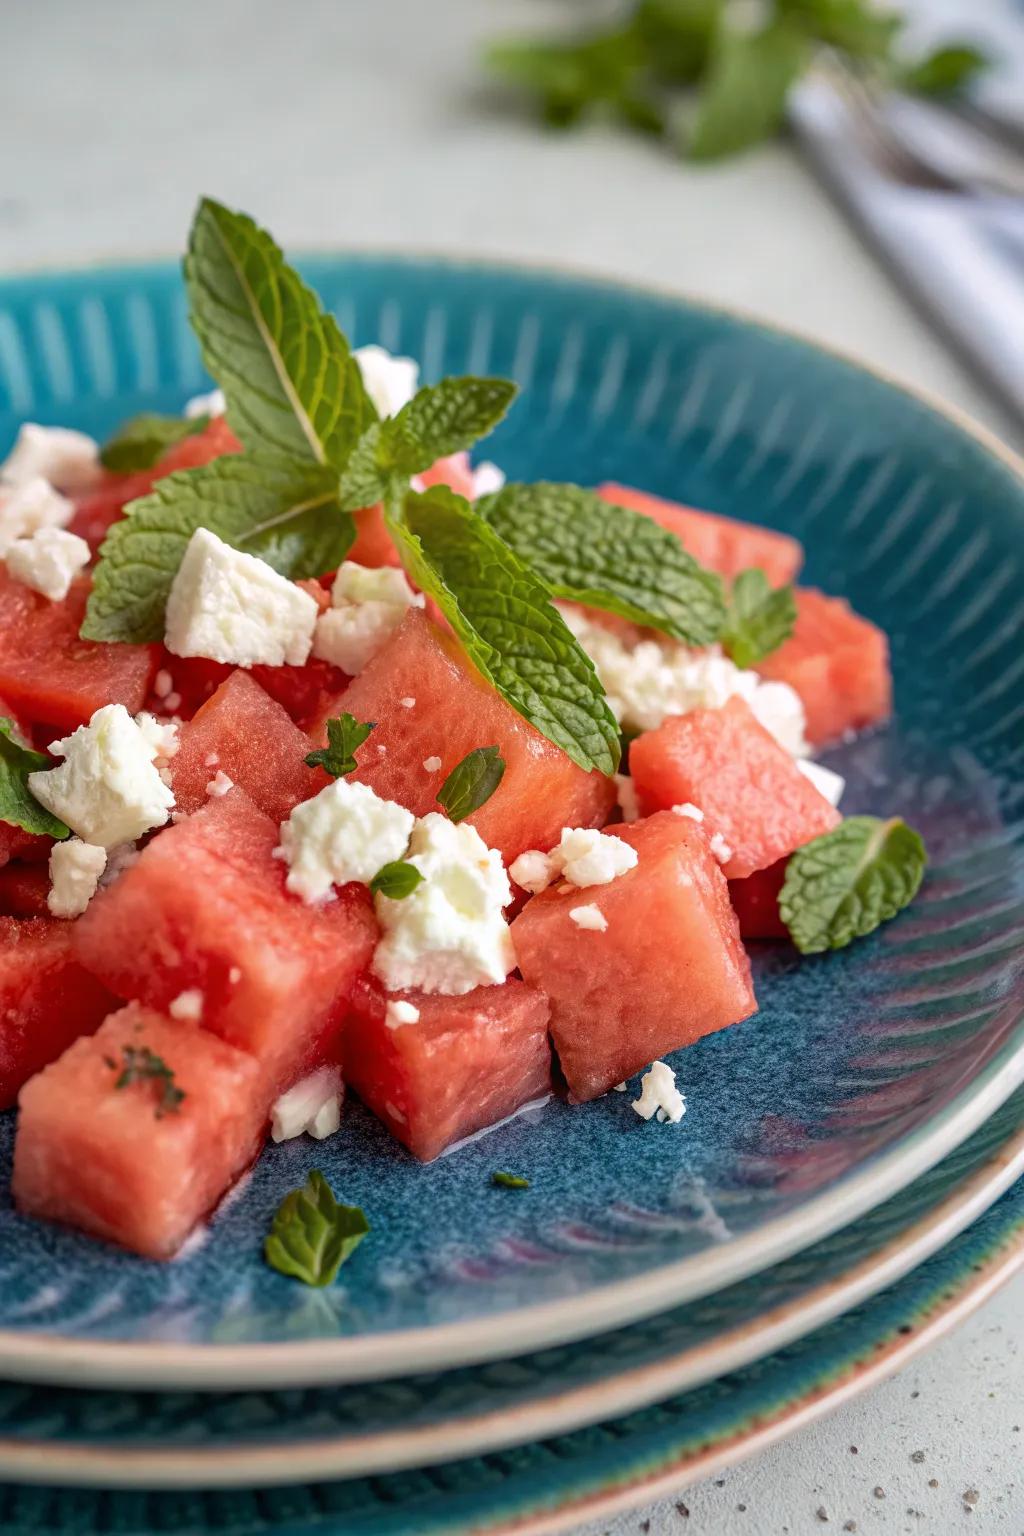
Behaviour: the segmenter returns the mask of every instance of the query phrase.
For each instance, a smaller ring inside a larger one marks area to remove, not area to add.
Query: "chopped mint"
[[[506,766],[497,746],[475,748],[464,757],[448,775],[437,794],[437,799],[452,822],[458,823],[478,809],[491,797],[501,782]]]
[[[392,900],[403,900],[413,892],[423,880],[424,876],[416,866],[405,860],[396,860],[385,864],[372,879],[369,886],[370,891],[375,894],[380,894]]]
[[[354,755],[357,748],[365,742],[375,727],[376,722],[359,722],[350,714],[344,713],[339,717],[329,719],[326,725],[328,746],[314,751],[307,755],[303,761],[311,768],[322,767],[332,778],[338,778],[354,771],[358,765]]]
[[[371,1229],[362,1208],[339,1204],[322,1173],[315,1169],[309,1174],[305,1186],[289,1193],[279,1206],[264,1245],[266,1262],[281,1274],[295,1278],[310,1286],[323,1287],[333,1282],[341,1266]]]
[[[100,462],[106,469],[119,473],[145,471],[155,466],[170,447],[205,430],[210,420],[208,414],[190,418],[143,414],[128,421],[106,442],[100,452]]]
[[[921,837],[900,818],[882,819],[870,816],[854,816],[795,851],[789,859],[779,902],[780,912],[797,948],[806,954],[845,947],[855,939],[867,935],[906,907],[918,892],[928,857]]]
[[[773,589],[762,569],[752,568],[739,573],[733,583],[726,628],[722,638],[723,646],[736,665],[742,668],[750,668],[780,646],[793,632],[797,617],[797,608],[792,586],[788,585]]]
[[[0,715],[0,821],[29,833],[63,839],[69,836],[69,828],[40,804],[31,794],[27,782],[30,773],[45,770],[52,766],[49,758],[24,744],[13,721]]]
[[[530,1182],[525,1178],[502,1171],[492,1172],[491,1182],[496,1186],[513,1189],[526,1189],[530,1187]]]
[[[175,1084],[175,1073],[163,1059],[146,1046],[124,1046],[122,1050],[123,1062],[122,1068],[114,1086],[119,1091],[134,1083],[153,1083],[158,1089],[155,1113],[157,1120],[177,1112],[187,1094]],[[106,1058],[115,1071],[117,1065]]]

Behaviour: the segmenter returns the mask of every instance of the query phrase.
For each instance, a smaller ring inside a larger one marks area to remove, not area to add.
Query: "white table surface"
[[[559,262],[670,287],[745,308],[817,336],[945,398],[1010,438],[1020,436],[892,286],[790,149],[779,145],[713,169],[691,169],[646,141],[599,129],[566,137],[541,134],[527,119],[496,112],[484,99],[475,59],[482,40],[573,19],[579,0],[182,0],[17,0],[5,7],[3,88],[0,92],[0,268],[179,250],[195,198],[203,190],[252,211],[288,245],[406,246]],[[856,1524],[860,1532],[1024,1532],[1024,1281],[1017,1281],[956,1336],[879,1390],[744,1466],[682,1495],[687,1518],[671,1503],[612,1522],[616,1534],[649,1529],[653,1536],[783,1536]]]

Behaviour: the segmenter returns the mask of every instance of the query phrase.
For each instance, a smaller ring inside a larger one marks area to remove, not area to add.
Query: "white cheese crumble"
[[[174,655],[206,658],[243,667],[255,665],[301,665],[309,658],[318,611],[316,600],[301,588],[277,573],[263,560],[232,548],[206,528],[194,531],[171,588],[167,603],[165,644]]]
[[[570,919],[581,929],[597,932],[606,932],[608,927],[608,921],[600,909],[596,904],[591,903],[570,909],[569,914]]]
[[[597,830],[581,828],[564,828],[558,845],[548,855],[538,850],[528,850],[510,865],[510,874],[517,884],[535,894],[544,889],[561,874],[571,885],[581,888],[608,883],[638,864],[637,852],[621,838],[604,834]]]
[[[153,693],[159,699],[166,699],[168,695],[172,693],[174,686],[172,675],[167,669],[162,668],[156,673],[153,684]]]
[[[422,766],[424,770],[429,773],[434,773],[440,770],[442,763],[442,759],[436,755],[432,755],[423,760]]]
[[[316,620],[313,654],[352,676],[358,675],[398,627],[410,606],[423,607],[426,599],[420,594],[414,593],[402,570],[390,567],[373,568],[346,561],[340,567],[331,591],[332,606]]]
[[[135,722],[152,751],[155,761],[167,762],[175,756],[179,748],[178,723],[173,721],[162,721],[145,711],[136,716]]]
[[[0,481],[0,556],[5,555],[17,540],[30,538],[40,530],[48,528],[64,528],[71,519],[74,510],[72,502],[59,493],[43,478],[34,478],[9,488]]]
[[[310,903],[332,899],[334,886],[356,881],[368,884],[385,864],[403,858],[414,824],[414,816],[402,806],[377,796],[368,786],[339,777],[312,798],[297,805],[281,827],[281,843],[275,854],[288,864],[287,889]]]
[[[83,841],[111,849],[116,844],[136,841],[145,832],[165,824],[175,800],[172,792],[161,778],[155,763],[159,751],[151,739],[120,703],[102,707],[93,714],[89,724],[50,744],[49,751],[64,760],[58,767],[29,774],[28,787],[37,800],[66,823]]]
[[[215,751],[211,751],[204,757],[204,766],[212,768],[218,768],[220,761],[219,754]]]
[[[691,819],[698,823],[703,823],[705,818],[703,810],[689,801],[675,805],[671,808],[673,813],[686,818]]]
[[[217,798],[225,796],[234,786],[234,781],[222,770],[218,770],[215,775],[205,786],[205,792],[208,797]]]
[[[412,399],[418,388],[419,366],[412,358],[393,355],[381,346],[371,344],[353,350],[352,355],[359,368],[366,391],[381,417],[393,416]]]
[[[335,1133],[340,1127],[341,1108],[344,1092],[339,1068],[335,1066],[324,1066],[307,1075],[277,1099],[271,1110],[271,1138],[277,1143],[308,1133],[316,1139],[322,1139]]]
[[[415,707],[416,699],[410,696],[407,696],[400,699],[400,706],[406,709],[411,709]]]
[[[637,793],[633,779],[627,774],[616,774],[614,778],[617,801],[625,823],[630,824],[634,823],[640,819],[640,813]]]
[[[487,847],[469,823],[454,824],[441,814],[431,813],[416,821],[409,844],[408,860],[424,878],[409,896],[397,901],[378,894],[374,900],[383,935],[373,958],[372,969],[390,992],[414,988],[430,993],[461,995],[481,985],[501,984],[516,964],[511,935],[502,910],[511,900],[511,891],[500,853]]]
[[[67,595],[75,577],[89,562],[91,554],[88,542],[61,527],[45,527],[36,530],[30,537],[16,539],[7,549],[4,557],[10,576],[53,601],[62,601]]]
[[[521,888],[534,895],[547,888],[557,876],[558,871],[551,857],[538,850],[529,850],[518,856],[509,867],[509,875]]]
[[[222,390],[214,389],[213,391],[195,396],[186,401],[183,412],[185,418],[191,420],[203,416],[220,416],[226,413],[226,399]]]
[[[679,1123],[686,1111],[685,1097],[676,1089],[676,1073],[664,1062],[659,1060],[652,1063],[649,1069],[641,1078],[641,1097],[632,1103],[632,1107],[641,1118],[648,1121],[656,1114],[659,1120],[666,1120],[672,1123]]]
[[[107,862],[107,854],[104,848],[73,838],[66,841],[55,843],[50,853],[49,868],[51,887],[47,897],[47,905],[51,915],[57,918],[75,918],[84,912],[96,891]]]
[[[845,789],[845,780],[843,776],[825,766],[809,760],[802,760],[797,763],[797,767],[827,801],[834,807],[838,807]]]
[[[617,719],[625,728],[642,731],[656,729],[668,716],[681,715],[700,707],[719,708],[736,695],[745,700],[760,723],[795,757],[808,754],[803,705],[795,691],[786,683],[762,680],[755,671],[739,668],[715,646],[695,651],[670,638],[644,638],[632,643],[571,605],[558,605],[564,619],[593,661]]]
[[[198,1022],[202,1019],[205,999],[202,990],[197,987],[185,990],[172,999],[168,1006],[168,1012],[170,1016],[181,1021]]]
[[[727,864],[732,857],[733,851],[721,832],[715,832],[710,839],[710,848],[713,855],[720,864]]]
[[[24,423],[9,457],[0,464],[0,482],[20,486],[40,478],[59,490],[72,494],[82,492],[95,485],[102,475],[98,445],[93,438],[72,429],[46,427],[33,423]]]
[[[506,475],[497,465],[490,461],[483,461],[472,470],[472,496],[474,500],[501,490],[506,482]]]
[[[390,1030],[418,1022],[420,1018],[420,1009],[413,1004],[403,999],[389,999],[386,1004],[385,1017],[385,1023]]]

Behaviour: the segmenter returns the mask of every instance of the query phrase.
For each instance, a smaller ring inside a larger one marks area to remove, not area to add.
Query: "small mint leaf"
[[[542,482],[534,484],[511,484],[475,503],[476,510],[519,557],[535,570],[555,596],[583,603],[658,629],[686,643],[700,647],[719,640],[726,616],[720,579],[694,561],[674,535],[644,515],[609,503],[594,493],[574,485]]]
[[[393,900],[402,900],[411,894],[423,880],[424,876],[416,866],[404,860],[390,862],[381,867],[370,883],[369,888],[372,893],[382,895]]]
[[[808,58],[808,43],[801,28],[787,20],[775,20],[758,33],[739,32],[724,26],[720,27],[701,86],[696,115],[686,150],[691,159],[708,160],[735,154],[775,134],[783,119],[789,90],[803,70]]]
[[[882,62],[888,58],[895,38],[904,25],[903,17],[891,9],[876,5],[873,0],[778,0],[778,12],[783,19],[797,26],[808,35],[855,58]]]
[[[776,649],[792,635],[797,619],[797,609],[792,585],[772,588],[765,573],[756,567],[738,573],[733,583],[726,629],[722,639],[723,647],[736,665],[742,668],[750,668]]]
[[[790,856],[779,900],[780,912],[797,948],[806,954],[841,948],[876,929],[908,905],[919,889],[927,860],[923,840],[902,819],[855,816],[798,849]]]
[[[210,420],[208,415],[186,418],[145,414],[136,417],[124,424],[104,445],[99,454],[101,464],[108,470],[119,473],[128,473],[142,471],[155,467],[168,449],[180,442],[205,430]]]
[[[69,837],[69,828],[40,804],[31,794],[27,782],[30,773],[45,770],[52,766],[48,757],[24,745],[13,721],[0,715],[0,822],[15,826],[28,833],[62,839]]]
[[[288,263],[272,238],[249,218],[205,197],[196,210],[184,265],[192,321],[207,369],[227,396],[227,420],[247,450],[294,465],[321,465],[341,471],[358,439],[377,416],[347,342],[334,319]]]
[[[464,757],[448,775],[437,794],[437,799],[452,822],[459,823],[487,802],[501,783],[506,766],[497,746],[476,748]]]
[[[980,74],[991,66],[991,59],[971,44],[948,44],[905,67],[899,73],[899,83],[904,89],[918,94],[935,96],[952,95],[964,90]]]
[[[295,1278],[311,1286],[324,1287],[333,1282],[341,1266],[371,1229],[362,1208],[339,1204],[321,1172],[315,1170],[310,1173],[304,1186],[288,1194],[279,1206],[264,1245],[266,1262],[281,1274]]]
[[[511,1189],[529,1189],[530,1181],[522,1177],[502,1171],[497,1171],[492,1173],[491,1181],[493,1185]]]
[[[613,774],[619,762],[619,731],[592,664],[552,604],[545,586],[464,499],[440,485],[423,494],[407,493],[401,517],[389,517],[389,527],[410,576],[437,603],[473,663],[511,706],[583,769]]]
[[[122,1050],[123,1066],[114,1085],[115,1090],[121,1090],[135,1083],[152,1083],[156,1089],[155,1117],[160,1120],[169,1114],[176,1114],[186,1096],[185,1092],[176,1085],[174,1072],[163,1059],[148,1047],[123,1046]],[[106,1058],[113,1070],[117,1070],[116,1062]]]
[[[355,771],[357,764],[354,754],[357,748],[364,743],[375,727],[376,722],[359,722],[351,714],[345,713],[339,717],[327,719],[326,727],[329,746],[312,751],[303,761],[311,768],[321,767],[335,779]]]
[[[282,575],[295,579],[320,576],[340,564],[355,538],[354,520],[338,506],[334,477],[309,465],[305,470],[252,454],[224,456],[204,466],[160,478],[149,495],[129,504],[127,516],[113,525],[103,543],[81,632],[85,639],[141,643],[163,639],[166,600],[191,535],[199,527],[207,528],[232,546],[263,559]]]

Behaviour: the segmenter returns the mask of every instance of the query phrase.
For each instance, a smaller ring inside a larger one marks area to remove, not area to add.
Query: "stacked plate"
[[[802,962],[784,945],[754,954],[759,1015],[674,1059],[690,1108],[680,1127],[640,1123],[621,1094],[579,1109],[551,1103],[423,1169],[355,1104],[334,1140],[271,1147],[199,1241],[170,1266],[154,1266],[16,1216],[6,1195],[14,1117],[0,1116],[0,1505],[3,1531],[353,1532],[551,1530],[674,1486],[755,1448],[886,1372],[960,1318],[1024,1261],[1024,856],[1024,667],[1022,663],[1024,475],[1008,453],[893,386],[793,338],[667,297],[564,276],[455,262],[319,256],[303,265],[350,335],[419,356],[426,376],[485,371],[516,377],[524,394],[487,449],[513,477],[625,481],[788,530],[806,543],[809,581],[846,595],[893,637],[897,721],[831,755],[849,782],[844,810],[904,812],[925,835],[933,860],[921,898],[903,918],[847,952]],[[141,409],[174,411],[202,385],[176,269],[161,265],[32,276],[0,283],[0,450],[23,417],[78,426],[99,435]],[[329,1291],[308,1291],[263,1266],[260,1242],[279,1199],[315,1165],[372,1219],[373,1232]],[[508,1166],[530,1178],[526,1192],[492,1187],[489,1173]]]

